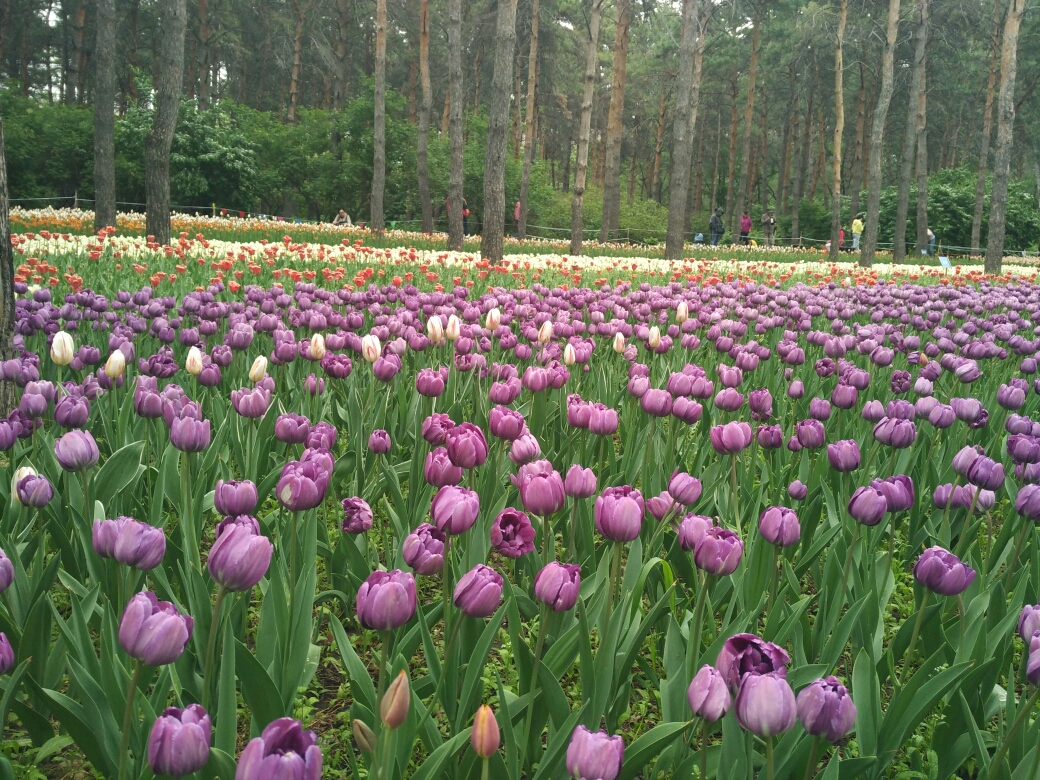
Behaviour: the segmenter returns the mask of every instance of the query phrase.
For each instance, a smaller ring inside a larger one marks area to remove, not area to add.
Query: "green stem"
[[[191,459],[190,453],[184,452],[184,460],[181,470],[181,490],[182,496],[181,521],[182,537],[184,541],[184,552],[188,558],[187,565],[195,567],[198,572],[202,570],[200,557],[192,510]]]
[[[768,780],[774,780],[774,765],[773,742],[772,736],[766,738],[766,748],[767,774]]]
[[[855,545],[858,538],[860,525],[856,522],[852,539],[847,554],[843,574],[842,582],[837,601],[837,607],[839,614],[844,601],[853,555]]]
[[[227,590],[223,585],[219,585],[215,597],[206,650],[203,681],[202,707],[208,710],[212,686],[211,677],[216,636],[219,632],[221,609]]]
[[[808,763],[806,769],[804,780],[810,780],[813,774],[815,768],[821,737],[816,735],[811,746]]]
[[[376,705],[378,708],[381,703],[385,690],[388,655],[388,649],[390,638],[390,631],[380,632],[381,638],[380,663],[378,681],[378,695]]]
[[[1029,520],[1023,519],[1023,529],[1016,544],[1016,547],[1006,574],[1007,578],[1005,585],[1005,589],[1010,588],[1010,583],[1019,555],[1032,526]],[[1040,755],[1040,750],[1037,754]]]
[[[656,417],[651,417],[648,435],[647,436],[646,448],[641,477],[641,486],[648,499],[653,494],[649,484],[651,449],[656,426]]]
[[[486,756],[483,759],[482,765],[481,780],[488,780],[489,774],[489,760]],[[1038,749],[1038,754],[1040,754],[1040,749]]]
[[[777,572],[779,553],[779,547],[773,544],[772,567],[771,565],[770,582],[767,602],[766,615],[770,612],[775,601],[777,582]]]
[[[1040,688],[1037,688],[1020,709],[1016,718],[1007,734],[994,755],[987,774],[987,779],[994,776],[998,766],[1002,763],[1004,755],[1009,748],[1011,742],[1040,698]],[[1040,752],[1040,746],[1036,749]]]
[[[707,574],[702,571],[700,587],[694,612],[694,617],[690,632],[690,640],[694,642],[695,651],[692,657],[693,661],[693,667],[690,671],[696,673],[703,637],[703,615],[707,595],[708,581]]]
[[[707,720],[703,718],[701,728],[700,764],[700,776],[699,780],[706,780],[707,776],[708,739],[709,735],[709,724]]]
[[[545,639],[547,619],[547,608],[543,605],[540,611],[540,623],[538,637],[536,642],[532,672],[532,679],[530,689],[530,699],[528,706],[523,740],[520,746],[519,767],[523,770],[528,745],[532,726],[534,704],[538,690],[540,661]]]
[[[616,583],[619,577],[621,554],[621,544],[615,541],[614,545],[610,579],[608,585],[608,596],[606,614],[606,623],[604,627],[604,632],[608,629],[613,608],[613,601],[616,587]]]
[[[550,516],[541,516],[542,536],[542,566],[548,564],[555,556],[555,541],[554,534],[550,520]]]
[[[123,718],[122,737],[118,775],[118,780],[125,780],[126,762],[129,746],[130,728],[134,705],[136,690],[138,686],[144,663],[137,659],[128,690],[127,700]]]
[[[422,719],[424,722],[426,717],[431,716],[439,700],[440,693],[443,689],[444,682],[447,675],[447,670],[448,658],[453,644],[462,622],[462,616],[460,615],[455,624],[447,641],[445,646],[444,661],[442,665],[441,672],[431,701],[426,710],[426,714]]]
[[[740,517],[739,502],[737,480],[737,476],[736,455],[731,455],[730,484],[733,507],[733,511],[736,525],[737,535],[742,537]]]
[[[915,647],[931,592],[932,591],[926,590],[911,636],[911,639],[904,660],[902,678],[899,682],[898,687],[903,688],[909,675],[909,669],[912,662]]]
[[[571,522],[569,531],[568,556],[571,560],[577,561],[576,544],[577,510],[578,512],[578,499],[572,499],[572,505]]]

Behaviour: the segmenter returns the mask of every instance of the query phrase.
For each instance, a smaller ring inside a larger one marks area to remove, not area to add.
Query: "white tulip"
[[[563,354],[563,363],[567,366],[573,365],[576,361],[576,355],[575,350],[572,344],[567,344],[564,349]]]
[[[445,331],[445,337],[450,341],[454,342],[458,340],[460,336],[461,325],[460,321],[456,315],[453,314],[448,317],[447,327]]]
[[[613,350],[618,354],[623,353],[626,345],[624,335],[618,331],[614,336],[613,345]]]
[[[676,321],[681,324],[687,320],[689,316],[689,309],[686,301],[680,301],[677,306],[676,311]]]
[[[538,334],[538,342],[543,345],[548,343],[551,340],[553,331],[552,323],[550,320],[546,320],[539,329]]]
[[[191,376],[198,376],[201,372],[203,368],[203,357],[201,352],[197,346],[192,346],[188,353],[185,364],[185,369]]]
[[[310,345],[310,353],[315,360],[320,360],[326,355],[326,346],[324,338],[322,334],[318,333],[311,338]]]
[[[111,379],[116,379],[124,373],[126,362],[125,356],[121,350],[117,349],[111,353],[105,365],[105,374]]]
[[[365,360],[370,363],[374,363],[380,357],[381,351],[381,347],[379,339],[374,334],[368,334],[362,338],[362,355]]]
[[[493,332],[498,328],[501,323],[501,312],[499,308],[495,307],[488,311],[487,314],[485,324],[486,329]]]
[[[439,346],[444,340],[444,330],[443,325],[439,316],[432,316],[427,323],[427,336],[431,343]]]
[[[35,476],[38,472],[30,466],[23,466],[17,469],[12,479],[10,495],[14,501],[21,503],[21,502],[18,496],[17,487],[18,483],[27,476]]]
[[[51,359],[56,364],[60,366],[65,366],[70,364],[74,358],[75,348],[73,338],[68,332],[62,331],[58,331],[53,338],[50,350]]]
[[[660,329],[655,325],[650,328],[647,341],[648,345],[651,349],[656,349],[661,343],[661,336]]]
[[[252,382],[256,383],[260,381],[266,376],[268,363],[268,359],[262,355],[258,355],[255,359],[248,373],[249,378]]]

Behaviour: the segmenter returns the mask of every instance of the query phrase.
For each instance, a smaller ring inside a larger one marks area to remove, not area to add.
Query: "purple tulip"
[[[2,549],[0,549],[0,594],[7,590],[14,580],[15,576],[14,568],[11,561]]]
[[[1040,686],[1040,632],[1036,632],[1030,639],[1028,645],[1028,652],[1026,662],[1026,679],[1035,686]]]
[[[566,766],[569,775],[576,780],[616,780],[620,773],[624,755],[624,742],[620,736],[610,736],[604,731],[590,732],[584,725],[578,725],[574,731],[567,751]]]
[[[595,473],[590,469],[583,469],[580,465],[574,464],[568,471],[564,481],[564,492],[569,497],[583,499],[595,495],[597,486],[597,479]]]
[[[719,409],[726,412],[735,412],[741,408],[744,402],[744,395],[740,393],[732,387],[726,387],[715,396],[714,405]]]
[[[790,657],[783,648],[749,633],[740,633],[727,639],[718,655],[716,666],[731,691],[736,691],[743,679],[749,675],[761,675],[773,673],[786,678],[787,666],[791,661]]]
[[[1008,437],[1006,447],[1009,455],[1015,463],[1036,463],[1040,462],[1040,440],[1028,435],[1018,434],[1014,434]]]
[[[797,710],[798,716],[807,732],[811,735],[824,738],[831,743],[836,743],[843,739],[854,726],[857,712],[855,705],[847,690],[835,676],[814,680],[797,695]]]
[[[493,547],[501,554],[509,558],[518,558],[534,550],[535,530],[526,514],[514,508],[507,507],[498,514],[492,524],[490,531],[490,540]]]
[[[337,433],[336,429],[332,424],[322,421],[312,425],[310,430],[306,437],[305,444],[306,448],[318,448],[331,451],[335,445],[337,437]]]
[[[402,544],[402,556],[405,562],[409,566],[419,575],[431,575],[439,572],[443,569],[446,536],[433,525],[422,523],[411,534],[407,536]]]
[[[44,475],[28,474],[20,479],[16,486],[17,500],[24,505],[38,509],[45,507],[54,496],[54,490],[48,479]]]
[[[817,449],[823,446],[826,441],[826,431],[822,423],[818,420],[809,418],[798,422],[795,427],[797,440],[801,447],[809,449]]]
[[[831,413],[831,406],[829,401],[821,398],[812,398],[809,404],[809,414],[810,418],[823,422],[829,420]]]
[[[416,585],[412,575],[396,569],[391,571],[376,570],[362,584],[358,591],[356,603],[356,612],[361,625],[369,630],[391,631],[409,622],[415,614],[417,603]]]
[[[257,520],[248,514],[235,517],[226,517],[216,526],[214,543],[210,549],[207,561],[207,568],[213,580],[228,590],[235,592],[248,591],[258,584],[268,570],[273,552],[273,546],[269,539],[261,534]]]
[[[430,484],[439,488],[449,485],[458,485],[462,480],[463,472],[461,468],[452,464],[448,456],[447,450],[442,447],[438,447],[427,454],[424,466],[424,478]]]
[[[710,441],[716,452],[723,455],[734,455],[739,453],[750,445],[752,438],[752,432],[749,424],[745,422],[729,422],[723,425],[714,426],[710,430]]]
[[[998,405],[1007,410],[1017,410],[1024,406],[1026,398],[1026,392],[1021,387],[1011,386],[1005,384],[1001,384],[997,391],[996,398]]]
[[[967,476],[969,469],[976,459],[985,455],[984,451],[980,447],[972,445],[967,445],[957,452],[952,460],[952,468],[955,473],[963,477]]]
[[[576,603],[580,590],[580,566],[572,564],[562,564],[555,562],[548,562],[536,576],[534,582],[534,592],[537,599],[557,612],[569,611]]]
[[[1018,632],[1023,641],[1028,643],[1033,635],[1040,630],[1040,604],[1036,605],[1027,605],[1022,608],[1018,622]]]
[[[371,529],[373,524],[373,513],[368,503],[359,497],[349,497],[342,499],[341,504],[343,508],[343,519],[341,525],[342,532],[356,535],[364,533]]]
[[[888,513],[894,513],[908,511],[913,507],[915,496],[913,481],[906,475],[897,475],[884,479],[874,479],[869,486],[879,491],[885,496]]]
[[[1035,523],[1040,522],[1040,485],[1034,484],[1029,484],[1024,486],[1019,490],[1016,498],[1015,507],[1016,512],[1021,516]]]
[[[672,415],[677,419],[689,425],[694,425],[701,419],[703,412],[703,408],[701,404],[692,399],[680,396],[674,399],[672,407]]]
[[[10,672],[15,668],[16,658],[14,651],[5,633],[0,631],[0,676]]]
[[[966,477],[969,483],[983,489],[994,491],[1002,487],[1005,481],[1005,471],[1003,465],[981,454],[968,466]]]
[[[952,398],[950,404],[954,411],[956,418],[967,423],[973,423],[980,419],[983,411],[982,405],[976,398]]]
[[[526,510],[541,517],[548,517],[563,508],[565,502],[564,481],[547,460],[539,460],[523,465],[519,470],[514,482],[518,489],[521,500]]]
[[[433,523],[443,534],[458,535],[463,533],[473,526],[479,513],[479,498],[476,492],[457,486],[447,485],[440,488],[432,502],[430,512]]]
[[[310,432],[310,424],[308,419],[304,416],[293,413],[286,413],[278,416],[275,421],[274,434],[277,440],[287,444],[304,444]]]
[[[440,372],[434,369],[424,368],[419,371],[416,377],[416,388],[420,395],[427,397],[436,398],[443,394],[445,387],[445,381]]]
[[[155,595],[148,591],[142,591],[132,597],[124,610],[118,632],[118,638],[121,646],[130,656],[150,666],[157,666],[172,663],[179,658],[191,637],[194,621],[190,616],[179,614],[172,603],[159,601]]]
[[[672,404],[672,397],[666,390],[656,389],[649,389],[642,396],[640,400],[641,408],[648,414],[655,417],[665,417],[671,414]]]
[[[526,431],[526,423],[524,418],[520,413],[500,405],[492,408],[489,414],[489,429],[491,434],[502,440],[512,442],[519,438]]]
[[[861,456],[858,444],[855,440],[843,440],[833,444],[829,444],[827,448],[828,461],[833,469],[841,473],[847,473],[855,470],[860,467]]]
[[[486,618],[494,614],[501,601],[504,580],[496,571],[482,564],[478,564],[461,578],[454,589],[453,603],[468,616],[476,618]]]
[[[702,485],[700,480],[676,469],[670,478],[667,491],[675,501],[687,507],[693,505],[700,498],[702,491]]]
[[[804,383],[800,380],[794,380],[789,385],[787,391],[788,397],[792,399],[800,399],[804,397],[805,391]]]
[[[163,530],[127,517],[119,517],[112,520],[94,521],[92,529],[92,547],[99,557],[116,559],[119,563],[144,571],[154,569],[162,560],[165,552],[166,540]]]
[[[448,430],[446,440],[446,447],[449,458],[454,465],[464,469],[472,469],[481,465],[486,461],[488,454],[488,447],[482,430],[472,423],[464,422]]]
[[[618,430],[619,424],[618,412],[615,409],[606,407],[602,404],[594,404],[591,404],[591,412],[589,422],[589,429],[593,434],[605,436],[613,435]]]
[[[331,475],[329,471],[316,462],[290,461],[283,468],[275,491],[280,503],[287,509],[294,512],[303,511],[320,506],[324,499]]]
[[[913,421],[896,418],[885,417],[875,425],[873,432],[878,443],[898,449],[909,447],[914,441],[916,437],[916,427]]]
[[[180,777],[192,774],[203,768],[209,760],[211,736],[211,719],[201,705],[192,703],[183,709],[173,707],[167,708],[154,722],[149,736],[147,758],[153,773],[158,776],[165,775]]]
[[[235,780],[320,780],[322,773],[322,753],[317,744],[317,736],[311,730],[304,730],[300,722],[287,716],[273,721],[265,727],[260,737],[251,740],[241,754],[235,775]]]
[[[796,720],[797,708],[795,696],[784,676],[776,673],[759,675],[749,675],[742,682],[736,697],[735,708],[737,720],[744,729],[764,738],[770,737],[787,732],[792,728]]]
[[[743,543],[736,533],[727,529],[715,526],[706,530],[702,538],[698,541],[694,550],[694,561],[697,567],[714,576],[726,576],[732,573],[739,565],[743,552]]]
[[[264,388],[258,386],[251,389],[243,388],[232,391],[230,395],[232,406],[239,415],[247,418],[256,419],[264,416],[270,404],[270,393]]]
[[[719,671],[710,665],[705,665],[696,673],[687,690],[687,700],[695,717],[699,717],[708,722],[716,722],[722,718],[730,708],[732,702],[730,694],[725,681]]]
[[[248,480],[238,481],[230,481],[218,480],[214,490],[214,509],[223,516],[251,515],[255,510],[258,500],[256,484]]]
[[[771,544],[782,547],[787,547],[797,543],[800,538],[800,524],[796,513],[787,507],[777,506],[771,506],[761,513],[759,520],[759,530],[762,536]]]
[[[170,428],[170,440],[174,447],[180,451],[189,453],[200,452],[209,446],[211,438],[211,424],[209,420],[197,420],[187,416],[174,419]]]
[[[90,410],[90,401],[85,397],[63,396],[56,404],[54,412],[55,422],[60,426],[66,428],[82,428],[87,422]]]
[[[678,506],[667,490],[656,496],[652,497],[645,501],[645,508],[647,512],[659,522],[665,519]]]
[[[72,430],[57,440],[54,445],[54,452],[60,466],[65,470],[71,472],[82,471],[92,467],[99,461],[99,451],[96,443],[90,431]]]
[[[383,455],[389,452],[391,447],[391,440],[388,432],[382,429],[378,429],[373,431],[368,440],[368,447],[371,453],[378,455]]]
[[[798,480],[794,480],[789,486],[787,491],[790,498],[797,501],[801,501],[805,499],[809,488],[803,483]]]
[[[640,491],[630,486],[606,488],[597,499],[594,508],[594,519],[597,530],[606,538],[619,542],[629,542],[638,537],[642,524],[645,508],[644,501]]]
[[[682,550],[690,552],[695,550],[697,545],[703,538],[706,532],[714,526],[712,518],[691,513],[684,516],[677,529],[678,541]]]
[[[928,415],[928,421],[934,427],[941,430],[951,427],[955,419],[955,416],[951,406],[940,404],[932,409]]]
[[[971,585],[976,576],[976,571],[964,563],[952,553],[939,546],[933,546],[922,553],[914,567],[914,577],[922,586],[941,595],[952,596],[961,594]]]
[[[862,410],[861,416],[866,420],[873,423],[879,423],[885,416],[885,410],[879,400],[871,400],[866,403]]]
[[[447,438],[449,431],[454,427],[454,423],[447,414],[439,413],[431,415],[425,419],[422,425],[422,437],[433,447],[438,447],[444,444]]]
[[[888,510],[888,504],[884,493],[872,486],[863,486],[855,490],[847,506],[849,514],[858,522],[868,527],[877,526]]]
[[[773,410],[773,400],[770,391],[765,388],[762,388],[751,391],[748,398],[749,408],[752,414],[753,419],[757,421],[763,421],[767,420],[772,416]]]

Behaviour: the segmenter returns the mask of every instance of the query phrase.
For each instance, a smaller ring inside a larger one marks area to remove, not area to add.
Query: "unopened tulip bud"
[[[18,492],[17,487],[21,480],[28,476],[36,476],[38,472],[33,468],[29,466],[22,466],[16,470],[12,479],[10,495],[21,503]]]
[[[461,325],[460,321],[456,315],[453,314],[449,316],[445,332],[445,336],[449,341],[456,342],[460,337],[461,329]]]
[[[650,328],[647,340],[647,345],[652,349],[656,349],[660,346],[661,338],[660,329],[655,325]]]
[[[105,374],[111,379],[116,379],[124,374],[125,368],[125,357],[122,351],[117,349],[109,357],[105,365]]]
[[[676,311],[676,321],[681,324],[687,320],[689,316],[689,311],[688,304],[684,301],[680,301],[677,306]]]
[[[374,363],[380,357],[381,351],[381,347],[379,339],[374,334],[368,334],[362,338],[362,355],[365,360],[370,363]]]
[[[500,732],[494,712],[487,704],[480,706],[474,717],[474,722],[471,733],[471,744],[476,754],[485,759],[489,758],[497,752],[500,744]]]
[[[613,350],[618,354],[622,354],[625,349],[625,339],[622,333],[619,332],[615,334],[613,342]]]
[[[576,361],[576,354],[573,345],[567,344],[563,353],[563,363],[568,366],[573,365]]]
[[[248,375],[250,380],[255,383],[261,381],[267,373],[268,359],[264,356],[259,354],[254,361],[251,367]]]
[[[433,344],[438,345],[444,341],[444,329],[439,317],[431,317],[427,323],[427,337]]]
[[[68,332],[62,331],[58,331],[53,338],[50,350],[51,359],[56,364],[60,366],[64,366],[71,363],[75,355],[75,347],[72,337]]]
[[[369,726],[359,719],[355,719],[352,724],[353,734],[355,741],[362,752],[371,753],[375,752],[377,745],[377,740],[375,735]]]
[[[321,360],[326,354],[326,346],[324,336],[320,333],[315,333],[310,340],[310,351],[311,355],[314,360]]]
[[[538,342],[543,345],[549,342],[552,337],[552,322],[548,320],[543,322],[538,331]]]
[[[382,699],[380,706],[380,714],[382,722],[390,729],[395,729],[401,726],[407,718],[410,706],[410,691],[409,680],[406,672],[402,670],[389,686]]]
[[[498,328],[501,323],[501,312],[499,308],[495,307],[488,311],[486,318],[485,325],[486,329],[493,332]]]
[[[185,363],[185,369],[191,376],[198,376],[201,372],[203,368],[202,354],[198,347],[192,346],[189,351]]]

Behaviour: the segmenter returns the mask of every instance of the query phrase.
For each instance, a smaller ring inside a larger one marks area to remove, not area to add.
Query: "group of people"
[[[723,217],[723,209],[719,206],[712,215],[709,221],[710,242],[712,246],[718,246],[725,232],[725,227]],[[771,246],[775,244],[777,221],[773,212],[768,209],[763,213],[762,223],[763,241],[766,246]],[[753,227],[753,222],[748,212],[744,211],[741,217],[739,227],[740,244],[747,245],[751,242],[750,233]]]

